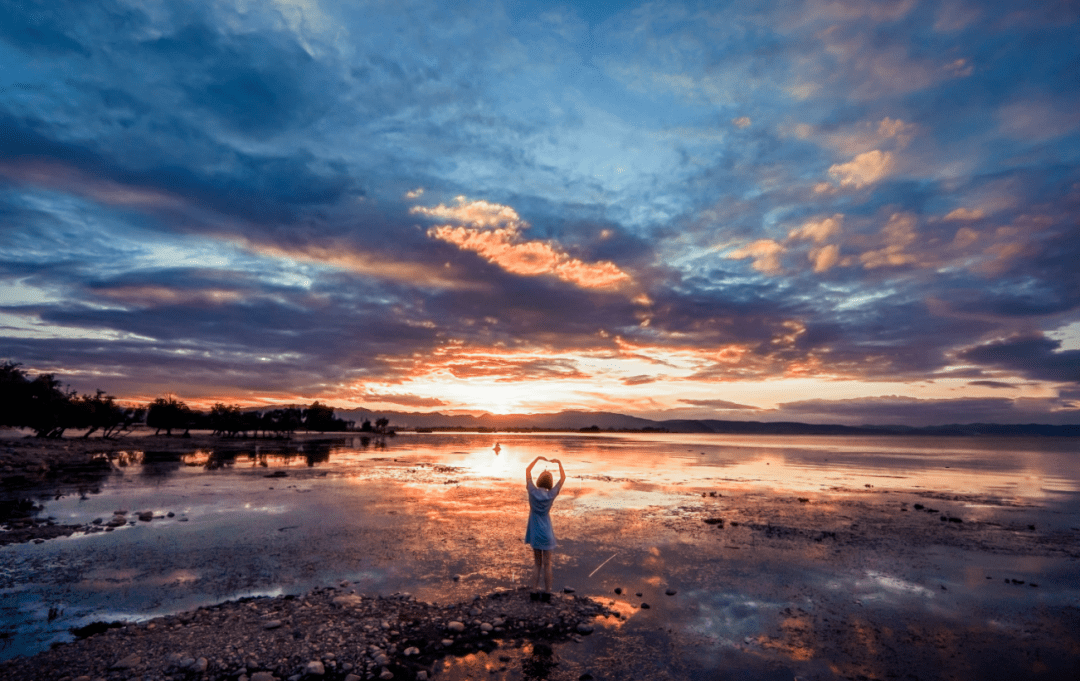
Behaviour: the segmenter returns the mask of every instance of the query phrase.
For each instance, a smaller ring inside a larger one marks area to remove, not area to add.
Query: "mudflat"
[[[249,537],[222,531],[241,516],[212,517],[190,501],[202,476],[171,488],[156,481],[156,496],[138,497],[116,481],[142,465],[131,452],[151,449],[148,437],[117,442],[7,440],[0,446],[5,495],[12,504],[27,499],[45,509],[5,520],[5,593],[24,594],[20,584],[48,564],[63,567],[56,577],[37,576],[42,594],[94,588],[136,590],[159,574],[193,574],[148,588],[145,614],[85,638],[0,664],[0,678],[233,679],[263,673],[278,678],[419,678],[548,678],[955,679],[1076,678],[1080,662],[1080,522],[1071,506],[1031,497],[912,486],[883,477],[856,486],[847,480],[808,491],[711,474],[662,485],[645,476],[613,476],[582,466],[574,469],[552,515],[561,544],[556,554],[556,597],[551,605],[527,598],[531,554],[523,544],[523,496],[516,483],[417,453],[402,444],[287,465],[242,454],[232,460],[231,495],[272,502],[285,510]],[[75,496],[81,490],[91,504],[96,495],[131,500],[121,525],[48,517],[51,506],[42,493]],[[153,451],[183,453],[192,471],[215,476],[205,451],[223,443],[199,438],[153,438]],[[94,542],[139,549],[137,566],[124,576],[96,574],[107,555]],[[204,531],[207,555],[168,551],[161,542],[197,542]],[[201,608],[173,595],[200,585]],[[3,628],[15,631],[26,612],[12,609]],[[273,561],[252,562],[260,545]],[[315,440],[290,444],[311,454]],[[210,570],[213,563],[229,563],[235,572]],[[251,451],[252,443],[229,443],[239,451]],[[279,595],[235,598],[261,590]],[[504,458],[515,446],[503,441]]]

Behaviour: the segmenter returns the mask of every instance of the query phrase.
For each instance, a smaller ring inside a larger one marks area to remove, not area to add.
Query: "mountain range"
[[[1080,436],[1080,425],[1014,424],[969,423],[916,427],[897,425],[866,425],[854,426],[792,422],[772,422],[701,419],[652,420],[611,412],[585,411],[565,411],[541,414],[444,414],[437,412],[372,411],[367,410],[335,410],[336,416],[361,424],[365,419],[373,421],[381,417],[389,419],[391,427],[401,429],[424,428],[442,429],[541,430],[649,430],[683,433],[748,434],[773,435],[874,435],[893,434],[967,436],[976,435],[999,436]]]

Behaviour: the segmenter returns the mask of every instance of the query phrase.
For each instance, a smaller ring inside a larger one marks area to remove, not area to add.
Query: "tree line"
[[[67,430],[84,430],[83,438],[99,431],[104,438],[114,438],[143,424],[167,435],[177,431],[187,435],[191,429],[208,430],[221,437],[275,436],[287,437],[297,430],[339,432],[352,429],[354,422],[336,418],[332,408],[316,401],[307,407],[291,406],[262,411],[241,409],[240,405],[217,403],[207,412],[198,410],[171,396],[159,397],[145,407],[125,406],[117,403],[114,397],[98,389],[93,396],[65,388],[53,374],[41,374],[31,378],[16,362],[7,361],[0,365],[0,426],[31,429],[40,438],[61,438]],[[359,430],[365,432],[384,433],[388,432],[388,420],[380,417],[374,424],[366,419]]]

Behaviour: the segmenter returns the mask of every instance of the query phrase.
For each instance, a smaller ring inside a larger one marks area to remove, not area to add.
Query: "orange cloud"
[[[588,263],[572,257],[549,242],[522,239],[521,232],[529,227],[512,208],[484,201],[468,201],[460,195],[453,206],[415,207],[411,212],[441,219],[446,219],[465,224],[461,226],[441,225],[428,230],[429,236],[452,244],[463,250],[473,251],[488,261],[511,273],[526,276],[550,275],[583,288],[616,288],[631,283],[631,277],[611,262]]]
[[[826,239],[839,233],[841,229],[844,216],[843,214],[835,214],[834,216],[817,221],[811,221],[804,223],[801,227],[791,230],[788,235],[789,239],[811,239],[817,243],[823,243]]]
[[[857,155],[851,162],[831,165],[828,172],[836,178],[841,186],[851,186],[857,189],[874,183],[887,176],[893,165],[893,155],[889,152],[884,152],[877,149]]]
[[[916,221],[913,215],[896,213],[891,215],[888,222],[881,232],[886,244],[883,248],[864,252],[860,259],[866,269],[871,269],[887,266],[900,266],[915,263],[917,258],[904,250],[916,241],[917,235],[915,229]]]
[[[786,250],[783,245],[771,239],[760,239],[730,253],[727,257],[731,259],[738,259],[753,258],[752,268],[767,274],[779,274],[782,270],[780,258]]]

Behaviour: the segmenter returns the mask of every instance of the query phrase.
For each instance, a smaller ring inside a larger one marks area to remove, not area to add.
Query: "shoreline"
[[[443,658],[521,646],[524,642],[552,644],[580,640],[606,619],[622,617],[592,599],[568,594],[553,594],[552,603],[533,602],[525,591],[499,591],[449,605],[418,602],[408,594],[366,597],[344,583],[296,596],[245,598],[137,623],[96,623],[83,628],[87,636],[29,657],[19,657],[0,663],[0,681],[32,681],[48,679],[93,680],[196,678],[207,680],[298,681],[303,678],[362,680],[367,679],[430,679]]]

